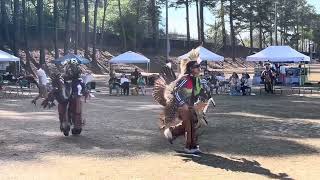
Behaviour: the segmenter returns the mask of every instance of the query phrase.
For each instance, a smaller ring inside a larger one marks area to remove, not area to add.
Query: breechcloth
[[[265,91],[268,93],[273,93],[273,82],[265,82]]]
[[[60,123],[65,122],[67,122],[67,105],[69,104],[65,103],[59,103],[58,106],[59,117]]]
[[[72,121],[73,124],[75,129],[81,129],[82,125],[82,106],[81,97],[74,97],[76,98],[72,98],[70,101],[69,109]]]
[[[193,115],[191,110],[190,109],[186,110],[179,108],[178,111],[179,116],[182,120],[182,122],[174,126],[170,127],[171,132],[174,137],[185,135],[186,140],[185,141],[185,147],[189,149],[196,148],[197,146],[197,140],[195,127]]]

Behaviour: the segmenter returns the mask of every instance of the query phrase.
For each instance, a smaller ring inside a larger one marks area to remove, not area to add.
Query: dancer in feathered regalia
[[[65,65],[64,74],[55,73],[51,76],[52,82],[52,89],[49,93],[47,98],[41,104],[44,108],[48,107],[50,108],[55,105],[54,103],[55,99],[58,103],[58,108],[60,124],[60,129],[66,137],[68,135],[72,125],[73,127],[71,131],[73,135],[79,135],[82,130],[83,121],[82,116],[82,102],[81,97],[83,96],[87,97],[88,93],[84,84],[80,77],[81,73],[81,70],[77,62],[70,62]]]
[[[160,126],[165,136],[171,144],[175,138],[184,135],[186,139],[184,151],[187,153],[197,153],[201,152],[197,143],[198,135],[198,129],[202,126],[207,125],[205,114],[211,101],[215,106],[215,103],[208,93],[202,88],[199,77],[200,71],[200,65],[193,59],[197,59],[198,53],[193,50],[188,59],[182,60],[180,65],[181,73],[177,79],[170,66],[166,65],[162,70],[160,78],[156,80],[153,95],[155,100],[164,107],[164,109],[160,116]]]

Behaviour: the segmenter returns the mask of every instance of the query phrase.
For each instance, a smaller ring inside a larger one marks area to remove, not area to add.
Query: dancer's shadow
[[[197,155],[193,155],[185,154],[179,151],[177,151],[177,156],[179,156],[183,157],[185,162],[192,161],[202,165],[211,166],[209,167],[224,169],[228,171],[230,171],[252,173],[269,177],[269,178],[278,179],[293,180],[286,173],[282,173],[276,174],[273,173],[268,169],[261,167],[261,164],[256,161],[251,161],[244,158],[239,159],[235,158],[227,158],[220,156],[212,154],[208,154],[204,153]]]

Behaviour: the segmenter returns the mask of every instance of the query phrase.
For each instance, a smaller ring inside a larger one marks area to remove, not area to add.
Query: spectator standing
[[[264,83],[265,87],[265,91],[268,93],[273,93],[271,94],[275,93],[273,91],[274,80],[275,78],[274,73],[271,68],[270,65],[271,64],[266,64],[265,70],[262,73],[261,77]]]
[[[48,81],[47,76],[44,70],[43,69],[43,65],[39,64],[41,65],[38,65],[38,71],[37,69],[36,74],[37,76],[39,81],[38,84],[39,93],[38,96],[35,97],[31,102],[35,105],[36,105],[36,101],[40,98],[46,98],[48,93],[47,92],[47,85]]]
[[[282,65],[281,67],[280,65],[280,79],[283,85],[285,84],[286,70],[286,65]]]
[[[109,95],[111,96],[113,93],[112,92],[114,88],[116,91],[116,95],[119,96],[120,87],[120,83],[119,83],[117,78],[115,77],[117,76],[112,75],[111,76],[108,83],[109,83]]]
[[[139,73],[140,74],[137,68],[135,68],[135,71],[131,74],[132,78],[132,79],[131,83],[135,85],[137,85],[137,81],[139,77]]]
[[[145,95],[145,90],[146,82],[144,78],[140,72],[138,79],[137,78],[137,82],[138,92],[140,90],[142,93],[142,95]]]
[[[240,84],[240,80],[238,74],[234,72],[230,78],[229,82],[230,84],[230,95],[239,95],[241,86]]]

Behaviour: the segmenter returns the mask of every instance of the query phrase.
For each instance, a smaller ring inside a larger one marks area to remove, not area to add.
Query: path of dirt
[[[200,157],[187,156],[174,152],[183,148],[181,139],[177,140],[174,145],[170,145],[161,135],[156,124],[160,107],[154,103],[150,96],[140,97],[110,97],[102,92],[84,106],[85,110],[86,125],[83,134],[78,137],[63,137],[58,128],[58,119],[56,109],[48,110],[43,110],[30,104],[30,99],[24,99],[0,100],[0,179],[166,179],[264,179],[269,178],[318,179],[320,175],[319,157],[320,145],[320,115],[319,110],[320,100],[317,96],[307,97],[261,96],[241,97],[219,96],[215,98],[218,107],[209,116],[210,125],[200,140],[201,147],[205,154]]]

